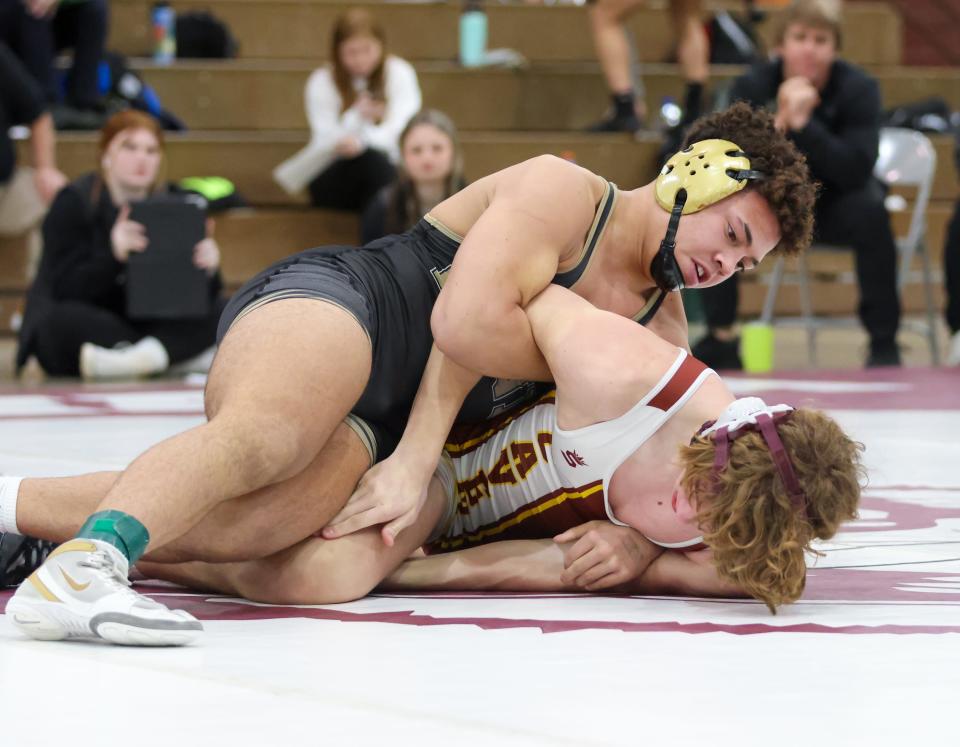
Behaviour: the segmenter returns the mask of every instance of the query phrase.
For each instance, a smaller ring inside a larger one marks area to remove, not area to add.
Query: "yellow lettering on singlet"
[[[471,508],[476,505],[479,501],[490,496],[489,485],[486,474],[481,470],[473,477],[457,483],[458,502],[457,507],[458,512],[465,515],[469,513]]]
[[[538,459],[536,451],[532,442],[523,441],[511,443],[510,448],[511,454],[513,458],[513,464],[521,481],[525,480],[528,474],[538,464]]]
[[[450,272],[451,266],[449,265],[443,269],[431,268],[431,274],[440,289],[442,289]]]
[[[537,438],[537,443],[540,456],[545,463],[549,463],[550,447],[552,443],[552,432],[548,431],[543,431],[538,433]]]
[[[512,485],[518,482],[517,478],[513,471],[510,458],[507,449],[505,448],[501,450],[499,457],[490,470],[489,475],[489,481],[493,484],[508,484]]]

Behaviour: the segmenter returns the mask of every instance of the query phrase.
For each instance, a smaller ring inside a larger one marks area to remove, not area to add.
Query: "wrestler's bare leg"
[[[97,507],[97,511],[117,510],[136,517],[148,530],[155,551],[191,530],[212,509],[225,500],[286,480],[302,472],[312,461],[358,399],[368,379],[371,362],[371,347],[365,332],[352,315],[335,305],[308,299],[290,299],[267,304],[238,320],[225,336],[212,368],[204,398],[209,421],[164,441],[148,450],[126,469]]]
[[[215,564],[196,562],[179,564],[139,563],[138,568],[148,576],[171,581],[195,588],[232,594],[256,601],[275,604],[320,604],[350,601],[366,595],[424,543],[441,517],[449,497],[437,478],[432,478],[427,499],[415,523],[400,533],[392,547],[384,545],[378,528],[374,527],[334,540],[311,538],[277,554],[259,560]]]
[[[369,464],[369,454],[360,439],[350,427],[341,422],[310,466],[292,478],[221,503],[215,507],[184,535],[163,548],[148,553],[147,559],[160,562],[180,562],[191,560],[218,562],[264,557],[291,546],[323,527],[343,506]],[[86,517],[95,510],[119,477],[120,472],[100,472],[68,477],[27,479],[21,483],[17,509],[18,526],[26,534],[59,543],[75,536]]]

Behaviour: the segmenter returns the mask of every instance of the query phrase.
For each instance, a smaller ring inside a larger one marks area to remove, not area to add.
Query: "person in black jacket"
[[[154,191],[162,158],[163,138],[159,124],[150,116],[132,109],[113,115],[100,133],[101,170],[76,179],[59,192],[43,224],[44,247],[37,278],[28,296],[17,359],[18,368],[33,353],[46,373],[57,376],[82,376],[88,379],[130,378],[163,372],[169,365],[191,359],[214,345],[218,318],[224,304],[219,299],[219,247],[210,235],[194,247],[194,264],[208,272],[212,311],[205,318],[178,320],[131,320],[126,316],[125,267],[131,253],[149,251],[149,239],[143,226],[129,219],[130,204]]]
[[[821,184],[815,215],[815,241],[853,247],[860,290],[859,316],[871,340],[866,366],[897,366],[901,362],[895,339],[900,317],[900,303],[896,286],[896,245],[884,202],[885,188],[871,175],[878,152],[881,105],[878,83],[863,70],[836,56],[841,42],[839,0],[795,0],[785,13],[779,57],[756,66],[733,83],[732,98],[775,110],[777,124],[805,155],[812,174]],[[701,291],[710,333],[693,347],[694,355],[715,368],[741,368],[734,325],[739,291],[734,281]]]

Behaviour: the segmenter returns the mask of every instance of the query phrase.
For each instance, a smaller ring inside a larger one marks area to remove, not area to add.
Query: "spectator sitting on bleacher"
[[[43,89],[47,101],[54,107],[53,112],[58,128],[97,129],[102,121],[98,74],[106,43],[109,11],[106,0],[0,0],[0,40],[8,43]],[[60,87],[54,61],[56,54],[67,49],[73,50],[73,62],[66,79],[65,98],[61,103]]]
[[[867,73],[837,56],[841,38],[841,0],[795,0],[784,13],[779,53],[772,61],[761,63],[734,81],[730,100],[744,100],[755,106],[766,106],[776,111],[776,123],[805,155],[812,174],[822,185],[815,209],[815,242],[853,248],[860,291],[859,316],[871,340],[866,366],[900,366],[900,357],[895,338],[900,318],[900,303],[896,285],[897,251],[889,217],[884,205],[885,189],[872,175],[878,152],[881,106],[878,82]],[[741,368],[734,328],[738,302],[737,277],[729,282],[700,291],[710,332],[693,347],[694,355],[715,369]]]
[[[421,95],[415,70],[408,62],[387,53],[386,38],[381,27],[366,10],[354,9],[341,16],[334,26],[330,64],[314,71],[308,80],[305,91],[306,111],[312,134],[307,146],[274,170],[274,178],[289,193],[295,193],[308,186],[313,206],[360,211],[384,185],[392,182],[396,174],[394,165],[399,159],[398,140],[403,127],[421,107]]]
[[[218,272],[220,253],[216,242],[209,234],[193,248],[194,264],[208,272],[211,310],[206,318],[178,320],[132,320],[126,315],[125,279],[126,263],[131,253],[149,251],[149,239],[142,225],[129,219],[130,204],[158,191],[157,180],[163,154],[163,133],[157,121],[145,113],[129,110],[111,116],[100,133],[100,170],[80,177],[59,192],[43,224],[44,247],[37,279],[29,293],[19,343],[17,362],[18,370],[32,353],[48,374],[58,376],[82,375],[88,379],[131,378],[159,373],[176,364],[202,354],[214,345],[218,319],[223,303],[219,297],[221,282]]]
[[[447,115],[437,110],[424,109],[410,120],[400,136],[401,159],[396,181],[380,190],[364,211],[361,220],[361,243],[366,244],[385,235],[402,233],[410,229],[435,206],[465,186],[463,175],[462,156],[455,126]]]
[[[55,133],[51,116],[47,110],[40,90],[21,63],[5,45],[0,42],[0,235],[13,236],[29,234],[34,237],[34,243],[39,244],[36,229],[57,192],[66,182],[66,178],[55,166]],[[16,152],[8,130],[15,125],[28,125],[31,132],[30,142],[33,168],[16,165]],[[39,254],[39,246],[31,247],[32,258]]]

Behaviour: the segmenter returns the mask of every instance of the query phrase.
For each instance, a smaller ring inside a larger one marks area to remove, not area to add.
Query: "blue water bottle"
[[[163,65],[170,65],[176,59],[176,39],[175,35],[176,17],[175,12],[168,2],[163,1],[154,3],[152,10],[152,28],[154,45],[153,58],[155,63]]]
[[[486,56],[487,34],[487,18],[480,0],[466,0],[459,24],[459,51],[460,63],[465,67],[476,67],[482,65]]]

